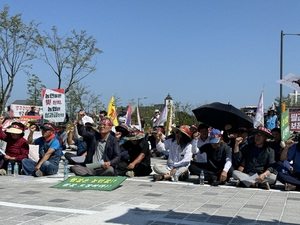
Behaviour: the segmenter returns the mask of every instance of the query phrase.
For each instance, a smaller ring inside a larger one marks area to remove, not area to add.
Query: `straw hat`
[[[191,136],[192,134],[191,130],[190,130],[188,125],[183,125],[178,128],[176,127],[172,127],[173,132],[177,133],[175,132],[179,131],[184,134],[192,140]]]

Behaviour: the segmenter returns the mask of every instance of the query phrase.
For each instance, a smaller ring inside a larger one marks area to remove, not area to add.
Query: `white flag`
[[[257,128],[259,126],[264,126],[264,113],[263,96],[263,90],[262,90],[259,101],[258,106],[256,110],[256,112],[255,117],[253,122],[254,128]]]
[[[142,130],[141,121],[139,111],[138,105],[137,107],[137,118],[138,120],[139,130],[143,131]]]
[[[158,119],[155,121],[154,126],[157,126],[162,125],[167,121],[168,111],[168,110],[167,106],[165,106]]]

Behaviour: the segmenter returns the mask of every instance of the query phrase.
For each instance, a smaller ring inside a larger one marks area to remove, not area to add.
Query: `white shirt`
[[[172,169],[175,167],[188,167],[192,158],[192,145],[193,144],[189,143],[182,149],[180,145],[178,145],[176,140],[172,141],[171,137],[170,139],[168,139],[163,142],[159,141],[156,146],[157,150],[160,151],[164,150],[169,150],[169,155],[167,163],[168,169]]]
[[[197,154],[197,158],[196,162],[200,162],[203,163],[207,162],[207,156],[205,152],[201,154],[200,149],[201,146],[207,143],[209,143],[209,137],[204,141],[200,138],[196,139],[198,140],[193,139],[192,142],[192,152],[193,154]]]

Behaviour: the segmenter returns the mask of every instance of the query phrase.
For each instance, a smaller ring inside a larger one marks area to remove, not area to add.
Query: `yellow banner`
[[[109,102],[108,107],[108,111],[107,109],[108,114],[107,116],[112,119],[114,126],[118,126],[117,114],[116,109],[115,103],[114,100],[114,96],[112,96]]]

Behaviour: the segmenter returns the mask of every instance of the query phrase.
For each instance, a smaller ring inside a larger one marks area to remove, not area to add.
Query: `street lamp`
[[[138,108],[139,106],[139,101],[142,99],[147,99],[147,97],[141,97],[143,98],[138,98]]]
[[[280,43],[280,80],[282,80],[283,68],[283,36],[286,35],[300,36],[300,34],[285,34],[284,35],[283,30],[281,30]],[[282,110],[282,84],[280,84],[280,92],[279,109],[280,109],[279,112],[281,116]]]

